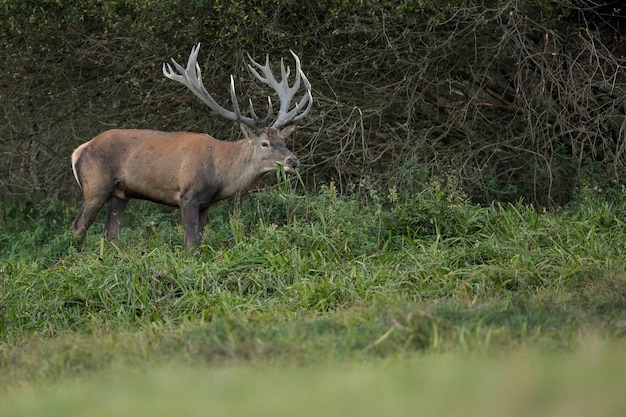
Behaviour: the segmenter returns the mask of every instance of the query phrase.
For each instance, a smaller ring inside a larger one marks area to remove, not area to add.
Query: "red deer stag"
[[[106,131],[78,147],[71,156],[72,169],[83,194],[83,204],[72,226],[73,233],[82,240],[101,207],[106,204],[106,218],[103,233],[106,241],[117,241],[127,203],[130,198],[143,199],[180,208],[184,228],[185,246],[189,248],[200,244],[209,206],[219,201],[249,190],[259,182],[263,175],[281,165],[287,173],[299,166],[299,161],[285,145],[285,139],[294,129],[295,125],[309,114],[312,104],[311,85],[302,70],[298,56],[292,52],[296,64],[294,82],[290,87],[288,79],[290,72],[281,59],[281,82],[277,81],[271,71],[268,56],[264,66],[249,57],[249,69],[256,78],[273,89],[279,98],[280,106],[275,119],[270,96],[267,115],[262,119],[256,115],[250,99],[250,117],[241,114],[236,96],[234,80],[231,74],[230,90],[233,112],[221,107],[204,87],[197,59],[200,43],[192,49],[186,69],[172,59],[176,71],[167,63],[162,64],[165,76],[186,86],[213,111],[229,120],[238,122],[244,138],[233,142],[220,141],[207,134],[179,132],[164,132],[149,130],[112,130]],[[306,90],[301,100],[292,106],[293,97],[299,89],[302,81]]]

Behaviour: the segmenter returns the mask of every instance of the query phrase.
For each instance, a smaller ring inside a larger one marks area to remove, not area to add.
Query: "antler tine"
[[[290,73],[290,68],[289,66],[285,67],[283,58],[281,58],[281,75],[282,79],[286,79],[289,77]]]
[[[300,74],[305,85],[306,89],[305,95],[301,101],[289,112],[289,116],[286,116],[286,119],[293,117],[291,120],[291,123],[297,123],[304,119],[309,114],[312,107],[312,102],[313,102],[310,82],[308,80],[304,73],[300,69]],[[306,104],[307,106],[304,111],[298,114]]]
[[[281,58],[281,82],[277,81],[270,68],[269,54],[266,56],[265,65],[258,64],[248,53],[249,62],[248,67],[257,79],[266,84],[274,90],[278,96],[280,103],[278,114],[271,127],[279,129],[289,124],[295,124],[307,116],[311,109],[312,103],[311,85],[301,69],[300,59],[294,52],[290,51],[296,61],[295,78],[292,86],[289,85],[290,68],[285,66]],[[256,114],[251,99],[249,104],[251,117],[242,116],[236,95],[234,78],[231,74],[229,90],[233,107],[233,111],[228,110],[218,104],[203,85],[201,70],[197,60],[201,44],[199,42],[191,51],[186,68],[181,66],[172,57],[172,64],[163,63],[163,73],[166,77],[184,85],[189,89],[212,110],[224,118],[244,124],[259,132],[269,125],[274,116],[273,107],[271,97],[268,96],[268,111],[266,116],[262,119]],[[294,107],[289,110],[294,96],[300,88],[301,81],[303,81],[307,91],[300,102],[296,102]]]
[[[231,101],[233,104],[233,110],[237,120],[240,120],[242,116],[240,110],[237,98],[236,97],[235,84],[233,75],[231,73],[230,80],[230,91]]]
[[[295,78],[292,86],[289,86],[288,78],[290,74],[290,70],[289,66],[285,67],[283,58],[281,61],[281,81],[278,83],[271,70],[269,60],[269,56],[266,56],[266,61],[264,66],[256,62],[248,53],[248,57],[251,63],[248,66],[253,75],[262,82],[273,88],[280,100],[280,105],[278,115],[271,127],[279,129],[289,124],[296,123],[308,115],[312,104],[311,85],[301,69],[301,65],[299,57],[292,51],[290,51],[295,59],[296,65]],[[301,102],[297,103],[293,109],[289,110],[294,96],[300,88],[301,80],[304,80],[307,91]],[[303,113],[297,114],[301,112],[304,109]],[[308,104],[308,107],[304,107]]]
[[[252,64],[260,70],[263,74],[262,76],[252,65],[248,64],[249,69],[257,79],[271,87],[275,91],[279,97],[280,103],[279,116],[286,111],[299,86],[299,80],[297,76],[292,88],[289,87],[288,81],[289,69],[285,69],[283,60],[281,58],[281,75],[282,77],[280,82],[277,81],[270,68],[269,55],[266,55],[266,61],[264,66],[256,62],[248,53],[248,57]]]
[[[169,63],[163,63],[163,74],[168,78],[178,82],[184,85],[188,88],[202,101],[210,108],[229,120],[234,120],[234,113],[225,109],[218,104],[207,91],[202,82],[200,67],[197,62],[200,46],[200,42],[192,48],[188,61],[186,69],[176,62],[173,58],[171,59],[176,71],[172,67]]]
[[[163,74],[168,78],[178,82],[184,85],[189,89],[212,110],[221,116],[229,120],[245,124],[250,127],[258,131],[262,130],[273,116],[271,104],[269,114],[263,120],[259,120],[255,113],[252,118],[241,115],[235,89],[234,79],[231,74],[230,93],[234,111],[227,110],[216,102],[203,85],[200,67],[197,60],[201,43],[198,43],[191,51],[186,68],[184,68],[172,58],[175,71],[169,63],[163,63]]]
[[[257,116],[253,106],[252,99],[249,99],[250,112],[252,117],[259,126],[267,126],[272,119],[273,117],[273,105],[270,97],[268,95],[268,112],[266,116],[262,120]]]
[[[288,124],[293,124],[297,123],[306,117],[309,113],[312,107],[312,101],[311,84],[301,68],[301,63],[299,57],[294,52],[290,50],[296,62],[296,74],[293,86],[289,89],[290,99],[291,100],[299,88],[301,81],[303,82],[306,90],[305,94],[300,102],[296,102],[295,107],[288,111],[289,101],[286,107],[282,113],[280,113],[274,124],[275,127],[282,127]]]

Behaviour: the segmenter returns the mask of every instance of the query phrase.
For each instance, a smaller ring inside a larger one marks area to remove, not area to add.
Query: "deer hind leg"
[[[90,198],[86,197],[84,198],[84,202],[75,219],[72,224],[71,228],[75,236],[79,237],[83,239],[99,211],[105,203],[108,196],[104,195],[105,196],[95,196]]]
[[[83,189],[83,204],[71,226],[74,235],[83,239],[98,213],[103,206],[110,198],[115,185],[112,181],[108,180],[104,174],[100,173],[98,181],[92,181],[91,184],[84,184]]]
[[[119,234],[121,229],[126,207],[128,202],[128,200],[117,197],[113,195],[106,201],[106,217],[103,235],[105,240],[114,242],[118,240]]]
[[[202,239],[203,233],[206,223],[209,209],[207,207],[206,209],[200,210],[199,213],[199,221],[198,230],[200,237],[200,239]]]

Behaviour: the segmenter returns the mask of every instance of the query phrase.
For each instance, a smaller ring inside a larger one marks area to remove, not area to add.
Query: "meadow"
[[[75,205],[51,199],[38,205],[5,200],[0,213],[0,415],[205,415],[208,409],[216,415],[380,414],[413,415],[420,410],[428,415],[618,415],[624,408],[626,309],[626,230],[623,189],[602,197],[592,189],[581,189],[577,202],[557,210],[540,210],[524,203],[476,205],[445,181],[433,181],[411,197],[391,188],[384,195],[361,183],[342,195],[331,182],[314,194],[292,190],[281,178],[277,187],[213,208],[202,245],[191,251],[183,250],[183,235],[177,211],[134,200],[118,245],[105,244],[100,237],[102,220],[96,221],[83,245],[75,241],[68,229],[76,210]]]

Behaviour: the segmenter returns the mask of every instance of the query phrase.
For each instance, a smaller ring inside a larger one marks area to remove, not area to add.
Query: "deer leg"
[[[198,229],[201,239],[203,235],[203,231],[205,227],[208,215],[208,208],[204,209],[199,211],[199,224]]]
[[[81,238],[81,241],[85,236],[88,229],[93,222],[98,212],[106,202],[106,196],[99,196],[101,197],[84,198],[84,202],[75,219],[72,224],[71,228],[74,235]]]
[[[111,196],[106,204],[107,207],[105,225],[103,232],[104,239],[113,242],[118,241],[119,233],[121,229],[126,207],[128,200],[121,199],[115,196]]]
[[[188,202],[180,206],[185,237],[185,245],[187,249],[197,246],[201,243],[199,224],[200,226],[200,211],[198,206],[196,203]]]

